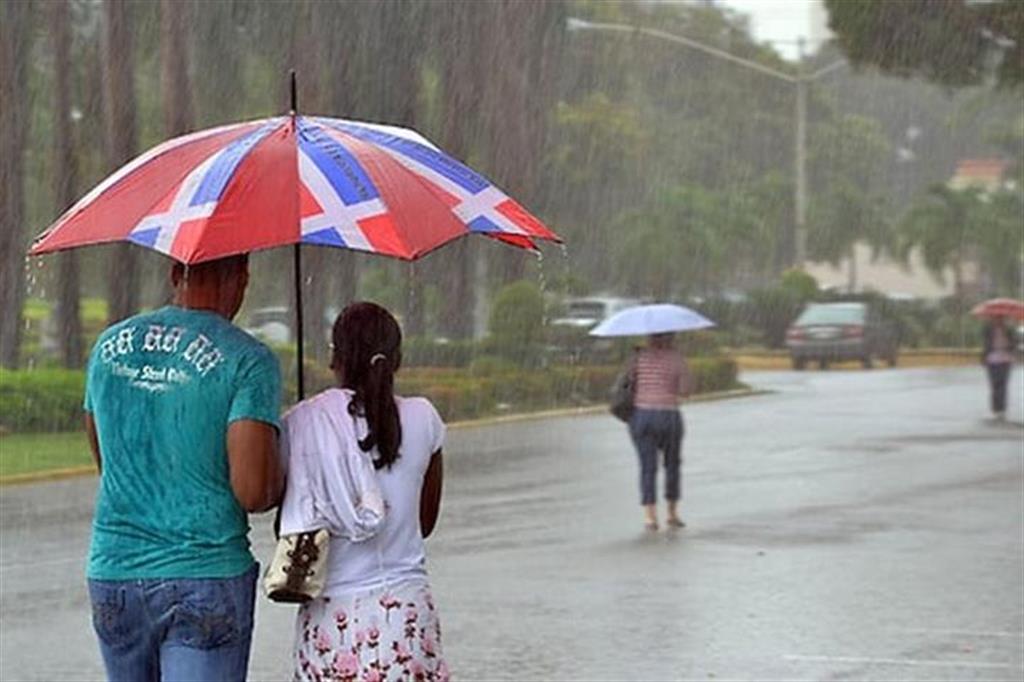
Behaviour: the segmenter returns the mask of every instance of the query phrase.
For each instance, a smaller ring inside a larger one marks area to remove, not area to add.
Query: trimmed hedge
[[[82,427],[82,403],[84,391],[84,372],[76,370],[55,369],[18,370],[0,370],[0,426],[7,430],[18,432],[63,431],[76,430]]]
[[[535,370],[521,370],[502,358],[481,355],[468,368],[412,367],[402,370],[397,377],[397,391],[404,395],[421,395],[430,399],[445,419],[450,421],[470,419],[505,412],[521,412],[602,403],[607,400],[611,386],[621,369],[621,365],[561,365]],[[3,371],[0,375],[0,426],[14,432],[66,431],[80,429],[82,422],[81,404],[84,386],[83,371],[56,369],[22,371]],[[693,358],[689,363],[697,392],[726,390],[737,386],[737,365],[730,357]],[[310,395],[334,383],[330,370],[307,365],[307,387]],[[284,400],[289,401],[294,393],[293,376],[290,386],[286,386]]]

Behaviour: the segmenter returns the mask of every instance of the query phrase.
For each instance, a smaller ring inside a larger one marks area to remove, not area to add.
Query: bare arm
[[[99,472],[102,472],[102,461],[94,419],[91,413],[86,412],[84,417],[85,429],[92,456]]]
[[[255,420],[236,420],[229,425],[227,436],[227,446],[231,487],[238,502],[247,512],[260,512],[268,510],[278,505],[283,493],[283,475],[278,455],[278,431],[270,424]]]
[[[429,537],[434,530],[439,514],[443,482],[443,467],[442,452],[439,448],[432,456],[425,475],[421,496],[420,515],[421,533],[424,538]]]

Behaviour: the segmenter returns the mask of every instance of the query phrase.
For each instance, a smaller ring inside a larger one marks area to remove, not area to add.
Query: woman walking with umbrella
[[[1024,320],[1024,303],[1010,299],[994,299],[978,305],[972,312],[977,316],[988,319],[983,331],[983,341],[982,362],[986,368],[990,387],[990,404],[994,417],[999,420],[1005,420],[1007,387],[1016,343],[1015,335],[1010,325],[1005,321],[1010,317]]]
[[[648,335],[648,345],[637,350],[629,370],[632,388],[634,410],[628,421],[630,435],[638,454],[640,495],[647,530],[655,532],[659,528],[656,507],[656,488],[659,453],[664,461],[665,477],[666,524],[671,528],[686,527],[678,511],[681,498],[682,441],[684,434],[684,424],[678,400],[689,396],[692,389],[690,375],[684,359],[674,345],[674,332],[712,327],[713,323],[691,310],[676,305],[658,304],[633,308],[621,312],[602,323],[590,333],[595,336],[617,336]]]

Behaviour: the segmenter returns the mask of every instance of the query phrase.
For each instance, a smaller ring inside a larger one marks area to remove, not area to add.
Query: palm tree
[[[979,190],[973,188],[957,190],[942,184],[935,184],[930,187],[923,198],[911,208],[899,225],[899,243],[898,254],[906,262],[914,249],[920,249],[925,265],[937,278],[943,279],[947,268],[952,270],[955,296],[962,302],[964,294],[964,266],[975,243],[976,224],[979,219],[982,203]]]

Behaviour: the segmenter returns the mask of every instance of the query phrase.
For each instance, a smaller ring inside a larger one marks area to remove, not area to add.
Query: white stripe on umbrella
[[[183,222],[210,217],[219,203],[214,201],[192,206],[190,201],[210,168],[230,147],[225,147],[198,166],[188,174],[179,187],[178,191],[168,210],[164,213],[147,215],[130,231],[133,234],[159,228],[157,237],[153,244],[154,249],[169,255],[175,239]]]
[[[525,230],[516,225],[496,210],[496,206],[509,199],[502,191],[493,185],[474,195],[468,195],[464,192],[462,196],[466,196],[461,203],[454,207],[454,211],[462,220],[468,224],[480,217],[485,217],[505,231],[520,234],[528,234]]]
[[[301,233],[307,235],[325,229],[333,227],[348,247],[371,252],[375,251],[358,224],[359,220],[386,213],[387,209],[379,198],[350,205],[345,205],[328,180],[305,153],[299,148],[299,171],[300,179],[320,205],[324,212],[301,220]]]

